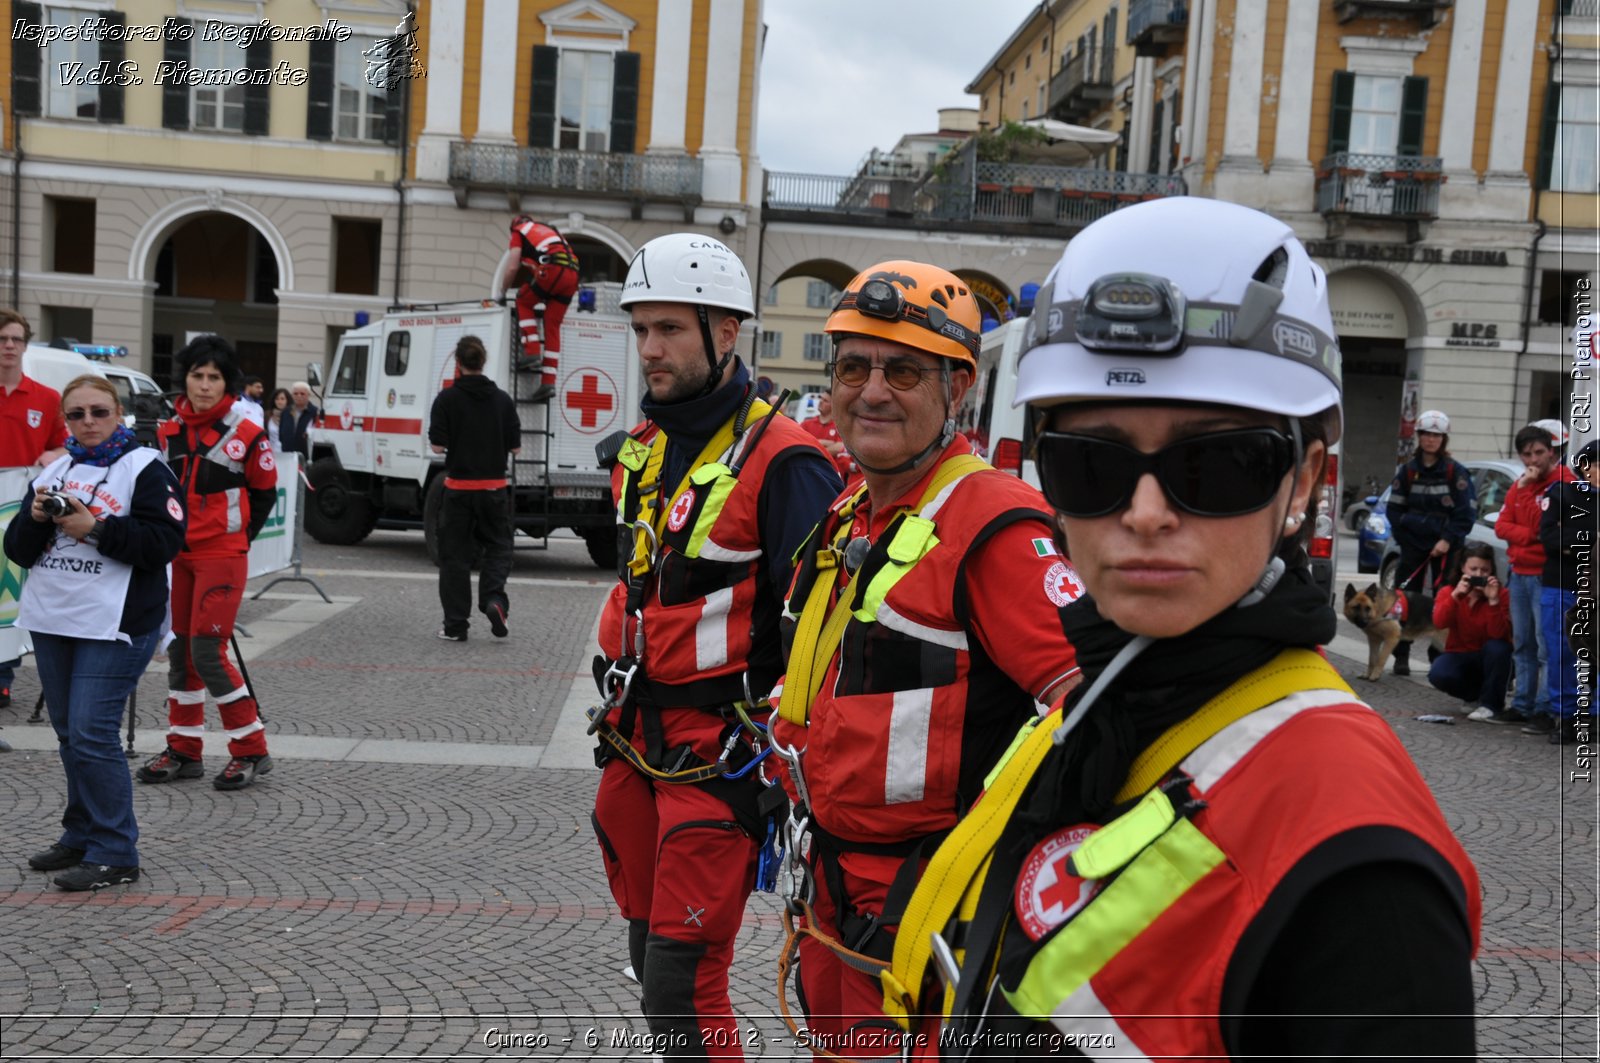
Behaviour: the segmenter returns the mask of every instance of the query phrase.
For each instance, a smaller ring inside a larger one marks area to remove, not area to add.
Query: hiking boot
[[[53,880],[58,887],[66,891],[88,891],[137,881],[140,875],[139,867],[114,867],[98,864],[80,863]]]
[[[176,752],[169,747],[150,760],[136,772],[136,777],[140,782],[150,784],[164,783],[169,781],[202,777],[204,773],[202,760],[198,758],[190,758]]]
[[[1539,714],[1531,719],[1520,731],[1524,734],[1538,736],[1549,735],[1556,730],[1555,718],[1549,714]]]
[[[252,785],[258,775],[265,775],[272,770],[272,762],[269,755],[263,754],[257,756],[232,758],[222,772],[213,778],[213,787],[219,790],[238,790]]]
[[[541,383],[539,387],[529,395],[522,400],[534,403],[546,401],[554,394],[555,388],[553,384],[547,383]]]
[[[447,629],[441,629],[436,634],[436,638],[447,641],[460,642],[466,642],[468,637],[466,631],[456,632],[452,632]]]
[[[57,842],[43,851],[31,856],[28,860],[29,867],[39,871],[55,871],[73,867],[81,863],[85,854],[85,850],[68,847]]]
[[[1574,717],[1564,717],[1552,727],[1546,740],[1551,744],[1564,745],[1577,743],[1577,735]]]
[[[505,606],[499,602],[492,602],[484,611],[489,620],[492,633],[497,638],[506,638],[509,632]]]

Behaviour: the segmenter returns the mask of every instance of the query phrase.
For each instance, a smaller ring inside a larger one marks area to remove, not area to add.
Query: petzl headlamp
[[[1074,324],[1078,341],[1088,349],[1142,351],[1152,353],[1170,353],[1181,347],[1184,336],[1186,305],[1184,296],[1166,279],[1146,274],[1125,273],[1103,275],[1091,285],[1077,311]]]
[[[976,357],[980,348],[980,336],[950,318],[944,308],[934,304],[924,307],[908,302],[900,288],[884,279],[874,278],[868,280],[855,292],[844,292],[834,308],[834,313],[844,310],[854,310],[866,316],[888,321],[902,320],[921,327],[959,343]]]

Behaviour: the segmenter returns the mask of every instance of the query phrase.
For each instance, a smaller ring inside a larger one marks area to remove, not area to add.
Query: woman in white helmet
[[[1448,454],[1450,422],[1446,413],[1432,408],[1421,413],[1417,420],[1417,451],[1397,472],[1391,485],[1387,512],[1395,539],[1400,548],[1396,572],[1397,590],[1432,594],[1446,573],[1455,566],[1457,555],[1476,519],[1475,485],[1470,471]],[[1409,675],[1410,640],[1399,642],[1394,651],[1394,675]]]
[[[1120,1058],[1472,1055],[1472,971],[1480,914],[1477,874],[1394,734],[1316,651],[1336,630],[1331,604],[1312,582],[1304,549],[1327,451],[1341,433],[1340,371],[1323,274],[1283,222],[1223,201],[1173,198],[1119,210],[1076,236],[1040,291],[1018,377],[1018,397],[1036,410],[1041,487],[1057,512],[1060,544],[1090,592],[1062,612],[1086,679],[1064,708],[1025,732],[989,779],[988,790],[929,863],[899,934],[884,1007],[914,1029],[917,1015],[942,1011],[954,1053],[1014,1055],[1021,1044]]]

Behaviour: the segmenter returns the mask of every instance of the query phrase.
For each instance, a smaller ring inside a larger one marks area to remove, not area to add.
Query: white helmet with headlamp
[[[1295,418],[1322,416],[1330,444],[1338,440],[1342,429],[1340,356],[1331,319],[1326,278],[1288,225],[1259,211],[1219,200],[1174,197],[1123,208],[1093,223],[1073,238],[1038,293],[1018,371],[1017,402],[1043,406],[1079,401],[1191,401],[1243,407]]]

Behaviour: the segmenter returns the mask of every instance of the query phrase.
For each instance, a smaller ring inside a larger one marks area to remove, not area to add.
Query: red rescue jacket
[[[185,490],[189,520],[184,550],[194,556],[230,556],[244,553],[265,522],[277,498],[277,473],[268,433],[233,407],[233,397],[226,395],[216,407],[197,415],[183,396],[176,401],[179,417],[160,424],[156,433],[165,458]]]

